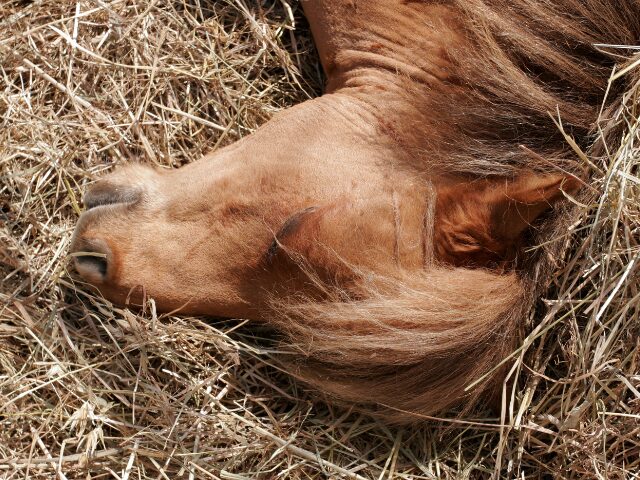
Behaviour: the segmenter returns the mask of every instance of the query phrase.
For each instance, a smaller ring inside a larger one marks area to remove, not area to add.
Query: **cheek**
[[[314,209],[295,216],[288,220],[277,236],[278,242],[273,247],[281,246],[280,250],[272,248],[271,256],[283,264],[291,264],[291,259],[302,258],[308,266],[330,278],[345,281],[359,275],[357,271],[394,272],[404,269],[422,268],[425,263],[425,248],[424,209],[415,208],[412,198],[389,195],[383,195],[356,202],[345,198],[331,205]]]

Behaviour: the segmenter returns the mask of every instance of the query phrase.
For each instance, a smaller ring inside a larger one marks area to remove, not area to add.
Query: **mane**
[[[583,150],[590,149],[595,139],[596,123],[601,109],[607,112],[617,104],[625,84],[614,84],[607,95],[608,81],[616,62],[625,61],[616,48],[604,45],[634,45],[640,38],[639,2],[635,0],[610,1],[606,0],[545,0],[533,2],[526,0],[459,0],[454,2],[468,40],[462,47],[455,47],[448,52],[456,64],[455,81],[460,87],[448,94],[432,96],[430,107],[435,110],[431,117],[437,121],[436,132],[444,132],[445,138],[437,138],[435,148],[441,152],[438,161],[444,164],[448,171],[472,175],[514,175],[526,168],[557,173],[562,169],[581,174],[584,168],[577,164],[575,153],[564,135],[572,136]],[[428,137],[432,131],[421,129],[417,135]]]
[[[495,367],[517,346],[530,308],[547,285],[565,243],[560,240],[576,214],[568,204],[555,209],[531,235],[530,245],[545,245],[524,257],[517,272],[503,273],[436,266],[419,273],[404,272],[399,278],[380,278],[369,272],[358,272],[361,287],[356,295],[325,284],[326,300],[297,297],[273,304],[273,322],[283,331],[283,343],[298,354],[286,366],[294,375],[335,399],[353,403],[394,423],[411,421],[457,405],[470,408],[482,399],[490,399],[502,383],[504,369]],[[407,159],[416,170],[424,169],[424,158],[436,156],[438,165],[449,172],[473,178],[494,176],[513,177],[524,170],[573,173],[585,179],[585,169],[566,137],[574,138],[577,147],[596,155],[604,154],[604,142],[614,141],[617,131],[606,127],[606,113],[615,109],[624,84],[611,86],[607,96],[608,80],[619,57],[616,49],[599,45],[633,45],[640,39],[640,3],[636,0],[537,0],[454,0],[446,3],[455,6],[469,41],[464,48],[453,47],[448,53],[458,67],[451,92],[430,96],[424,123],[412,126],[412,141],[402,146],[408,152]],[[407,83],[407,94],[415,97],[415,85]],[[607,132],[595,142],[598,127]],[[605,125],[596,125],[601,109]],[[479,382],[476,389],[466,388]]]
[[[416,421],[416,414],[429,414],[464,402],[468,407],[478,402],[485,390],[496,390],[497,384],[488,377],[481,382],[486,388],[466,391],[467,386],[489,372],[509,354],[519,336],[517,331],[518,319],[522,312],[518,304],[522,292],[513,275],[500,275],[481,270],[434,267],[420,274],[390,279],[362,271],[357,294],[325,284],[325,300],[321,302],[301,297],[274,300],[272,307],[277,314],[272,321],[285,336],[287,349],[296,355],[286,361],[287,371],[338,401],[354,404],[374,415],[385,417],[390,424]],[[309,274],[315,283],[321,282],[315,275]]]

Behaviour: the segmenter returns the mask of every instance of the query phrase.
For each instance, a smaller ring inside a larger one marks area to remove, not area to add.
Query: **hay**
[[[494,475],[512,478],[632,478],[640,468],[639,270],[640,266],[640,155],[638,82],[605,126],[625,133],[602,157],[591,157],[595,194],[568,235],[566,267],[560,271],[532,321],[531,334],[508,361],[518,388],[506,392],[504,418],[429,421],[419,428],[391,430],[367,417],[319,403],[276,368],[269,341],[243,322],[157,316],[152,305],[141,315],[112,307],[68,274],[67,250],[83,190],[95,177],[130,159],[174,168],[249,133],[278,110],[318,94],[322,78],[298,3],[275,0],[256,3],[243,0],[80,0],[4,0],[0,6],[0,416],[0,478],[226,478],[485,478]],[[638,62],[620,75],[640,77]],[[621,48],[620,55],[630,56],[634,50]]]

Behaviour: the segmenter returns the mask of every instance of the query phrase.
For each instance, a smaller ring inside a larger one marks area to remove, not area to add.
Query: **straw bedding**
[[[600,155],[576,150],[576,158],[591,170],[593,192],[565,239],[565,258],[561,258],[552,284],[530,317],[528,337],[506,362],[517,385],[505,393],[503,418],[487,417],[431,419],[414,428],[390,428],[369,417],[321,403],[279,370],[269,334],[242,322],[157,315],[152,301],[142,314],[116,308],[94,294],[70,273],[67,249],[86,185],[113,167],[132,160],[174,168],[250,133],[274,112],[320,93],[322,78],[307,27],[297,1],[112,0],[108,1],[4,0],[0,6],[0,478],[376,478],[630,478],[640,472],[640,284],[640,212],[639,61],[613,74],[633,85],[604,127],[620,130],[619,140]],[[621,61],[639,50],[619,47]]]

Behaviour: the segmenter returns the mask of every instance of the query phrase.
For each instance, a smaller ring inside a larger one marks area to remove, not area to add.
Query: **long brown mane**
[[[297,298],[276,302],[274,322],[286,333],[284,343],[300,354],[289,366],[295,375],[333,397],[357,403],[393,421],[416,420],[412,413],[426,413],[461,404],[470,405],[479,400],[482,392],[465,388],[480,379],[486,393],[502,385],[499,363],[514,350],[533,304],[547,284],[566,244],[562,240],[574,216],[571,208],[558,209],[531,233],[531,245],[543,245],[518,262],[518,283],[511,276],[482,270],[433,268],[427,277],[411,273],[399,279],[378,278],[366,272],[358,272],[365,291],[355,296],[327,284],[327,301]],[[621,84],[608,85],[608,79],[619,58],[613,45],[633,45],[640,39],[640,2],[633,0],[542,0],[460,0],[445,3],[455,5],[472,47],[453,47],[448,53],[460,67],[455,82],[460,87],[431,99],[424,123],[414,126],[415,146],[427,136],[432,139],[427,153],[413,147],[412,142],[398,146],[407,150],[407,160],[418,170],[426,168],[425,155],[434,156],[449,171],[475,178],[514,175],[524,169],[548,172],[569,172],[586,179],[585,166],[576,151],[576,147],[595,155],[605,154],[601,144],[594,144],[596,129],[606,127],[607,112],[616,107]],[[585,199],[592,194],[584,188]],[[576,139],[575,149],[568,138]],[[601,108],[604,113],[597,124]]]

